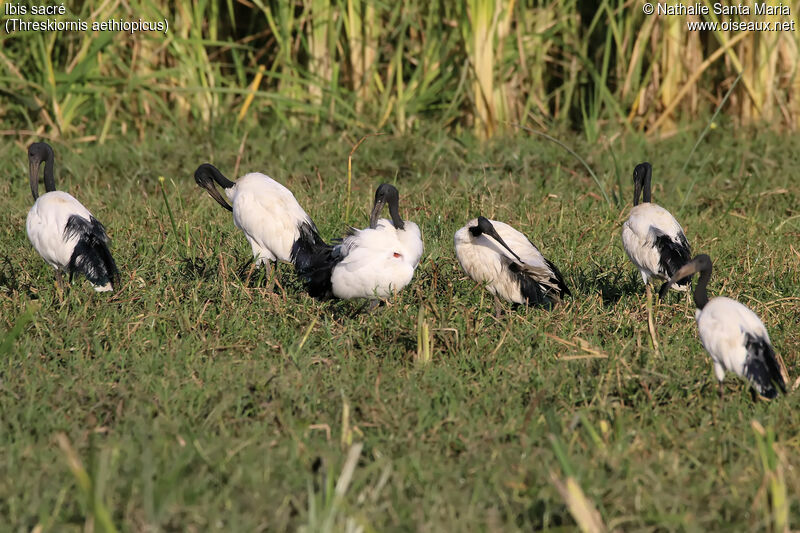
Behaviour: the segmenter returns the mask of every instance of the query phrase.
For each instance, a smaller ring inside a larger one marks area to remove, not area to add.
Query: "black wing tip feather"
[[[554,289],[538,282],[531,277],[530,273],[525,271],[524,267],[516,262],[509,259],[507,264],[507,268],[518,281],[522,295],[528,305],[546,306],[550,307],[554,304],[559,302],[566,296],[573,296],[564,281],[562,275],[556,266],[548,260],[544,259],[552,274],[548,281],[556,285],[558,289]]]
[[[68,239],[72,237],[80,237],[87,234],[100,241],[106,244],[110,244],[110,240],[102,223],[91,215],[89,221],[80,215],[74,214],[69,217],[64,229],[64,238]]]
[[[745,376],[760,395],[766,398],[772,399],[776,397],[779,390],[786,395],[786,385],[782,375],[772,347],[765,338],[747,333],[745,334],[747,357],[744,368]],[[778,388],[774,387],[777,383]]]
[[[550,281],[556,283],[559,289],[559,298],[563,298],[566,296],[572,296],[572,294],[565,282],[562,274],[556,266],[552,262],[545,258],[545,262],[551,270],[555,277],[551,278]]]
[[[520,286],[520,290],[524,299],[526,300],[527,305],[545,305],[547,302],[544,289],[541,285],[531,278],[529,274],[524,271],[518,263],[511,261],[508,264],[508,269],[517,280]]]
[[[82,273],[93,285],[102,287],[110,283],[113,289],[119,284],[119,272],[108,247],[110,240],[102,224],[92,216],[89,221],[78,215],[71,215],[64,229],[65,238],[77,237],[78,241],[73,250],[68,267],[71,279],[75,272]]]
[[[294,264],[296,272],[303,281],[310,296],[320,299],[328,299],[333,296],[332,291],[331,277],[333,268],[342,258],[337,256],[334,252],[334,247],[323,240],[312,223],[304,222],[299,225],[300,236],[293,245],[291,252],[291,259]]]
[[[542,306],[550,308],[561,300],[563,295],[571,295],[558,274],[558,279],[551,277],[549,281],[558,283],[559,288],[557,291],[536,281],[521,265],[514,261],[509,261],[507,265],[508,270],[516,279],[519,284],[521,293],[528,306]]]
[[[654,243],[659,253],[660,258],[659,262],[663,274],[669,279],[682,267],[691,260],[691,251],[688,242],[682,232],[679,234],[677,242],[667,235],[655,228],[651,228],[656,235]],[[690,276],[677,281],[675,285],[684,286],[690,284]]]

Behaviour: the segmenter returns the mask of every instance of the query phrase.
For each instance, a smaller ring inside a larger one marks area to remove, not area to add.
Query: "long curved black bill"
[[[34,201],[38,200],[38,190],[39,170],[41,165],[41,161],[37,161],[34,159],[29,159],[29,178],[30,186]]]
[[[659,298],[663,299],[666,295],[670,287],[678,281],[691,276],[699,271],[697,265],[694,261],[691,261],[682,267],[666,282],[662,285],[659,291]]]
[[[490,236],[507,250],[521,263],[523,263],[521,259],[505,242],[499,235],[494,227],[489,220],[484,217],[479,217],[479,226],[482,232]]]
[[[203,186],[207,191],[211,197],[215,199],[220,205],[230,211],[232,211],[232,207],[228,203],[222,196],[216,188],[212,183],[208,183]]]
[[[369,228],[374,229],[377,227],[377,222],[379,218],[381,212],[386,202],[382,200],[377,200],[374,204],[373,208],[370,214]]]

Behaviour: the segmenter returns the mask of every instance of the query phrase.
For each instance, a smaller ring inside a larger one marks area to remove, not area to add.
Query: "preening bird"
[[[118,282],[119,273],[108,247],[110,240],[103,226],[81,203],[68,193],[56,190],[54,174],[54,153],[52,147],[46,143],[32,143],[28,149],[29,177],[34,203],[27,216],[26,229],[31,244],[44,260],[55,269],[58,282],[62,283],[62,272],[67,272],[71,283],[75,271],[83,274],[98,292],[111,291]],[[46,192],[39,197],[38,191],[39,171],[43,161],[45,165],[44,178]]]
[[[636,166],[633,173],[634,189],[634,205],[627,220],[623,225],[622,236],[623,246],[629,258],[640,271],[645,286],[649,287],[648,283],[651,278],[657,278],[666,281],[682,266],[688,262],[691,256],[690,247],[681,226],[673,216],[664,208],[651,202],[651,184],[652,166],[645,162]],[[689,279],[678,280],[675,288],[684,291],[688,289]],[[643,202],[638,202],[641,193]]]
[[[723,393],[722,384],[726,371],[732,372],[748,380],[753,389],[762,396],[768,398],[776,398],[778,388],[785,394],[786,384],[765,326],[754,312],[744,305],[735,300],[725,297],[716,297],[708,300],[707,286],[712,270],[712,262],[708,255],[702,254],[697,256],[676,272],[661,288],[662,297],[672,283],[680,279],[691,277],[695,273],[700,272],[700,276],[693,295],[697,309],[695,314],[701,343],[712,358],[721,397]]]
[[[359,230],[355,229],[337,245],[320,245],[304,239],[296,243],[293,253],[299,274],[305,281],[310,296],[324,299],[334,297],[341,299],[368,298],[376,304],[378,298],[385,298],[403,289],[411,280],[423,253],[423,244],[419,227],[414,223],[401,218],[399,212],[399,194],[397,189],[389,184],[382,184],[377,188],[368,228]],[[388,205],[391,219],[378,219],[384,205]]]
[[[628,257],[640,271],[646,290],[648,318],[648,324],[654,348],[658,346],[653,318],[652,295],[649,280],[653,278],[667,280],[683,265],[688,262],[691,256],[690,247],[681,226],[673,216],[664,208],[651,202],[651,183],[652,167],[647,161],[636,166],[633,173],[634,189],[634,206],[622,228],[622,243]],[[689,286],[689,279],[678,279],[675,286],[676,290],[687,291]],[[638,202],[641,193],[643,204]]]
[[[256,266],[264,264],[269,272],[270,268],[269,261],[292,262],[292,248],[301,237],[311,243],[324,244],[314,223],[297,201],[291,191],[265,174],[256,172],[247,174],[235,182],[230,181],[213,165],[206,163],[198,167],[194,175],[196,183],[207,191],[210,196],[226,209],[232,212],[235,226],[243,232],[251,246]],[[215,181],[224,190],[232,206],[223,198],[214,185]]]
[[[536,246],[523,234],[512,227],[502,222],[492,221],[481,216],[470,221],[455,233],[454,242],[457,258],[463,270],[476,282],[486,284],[486,288],[494,295],[496,312],[499,316],[500,305],[498,297],[517,304],[536,305],[552,305],[571,295],[558,268],[543,256]]]

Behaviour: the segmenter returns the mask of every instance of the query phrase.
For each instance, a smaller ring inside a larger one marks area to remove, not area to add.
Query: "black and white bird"
[[[623,225],[622,234],[623,246],[629,258],[640,271],[645,286],[649,291],[649,280],[653,278],[668,280],[680,267],[688,262],[691,256],[690,246],[681,226],[668,210],[651,202],[651,184],[652,166],[646,162],[636,166],[633,173],[634,189],[634,206],[631,210],[629,217]],[[689,278],[679,280],[674,287],[678,290],[686,291],[689,286]],[[642,203],[638,202],[641,193]]]
[[[482,216],[470,221],[455,233],[454,242],[457,258],[463,270],[475,281],[486,285],[487,290],[494,295],[496,312],[499,316],[500,305],[498,297],[513,303],[529,305],[552,305],[571,295],[558,268],[543,256],[536,246],[523,234],[507,224],[490,220]]]
[[[634,206],[622,228],[622,243],[627,255],[639,270],[646,289],[648,324],[653,346],[657,350],[658,344],[653,316],[652,293],[649,281],[653,279],[667,280],[691,258],[691,250],[682,228],[670,212],[658,205],[651,202],[651,184],[652,166],[647,161],[636,166],[633,173],[634,189]],[[689,279],[678,279],[673,288],[685,292],[689,287]],[[638,202],[641,193],[643,202]]]
[[[708,255],[702,254],[697,256],[676,272],[670,280],[661,287],[662,296],[674,282],[680,279],[691,277],[695,273],[700,272],[699,280],[694,290],[694,300],[697,308],[695,313],[699,335],[702,344],[713,360],[714,372],[718,382],[720,398],[723,393],[722,383],[726,372],[732,372],[746,379],[757,393],[766,398],[775,398],[780,390],[786,394],[786,384],[765,326],[754,312],[744,305],[735,300],[725,297],[716,297],[708,300],[707,286],[712,270],[712,262]]]
[[[27,216],[26,229],[31,244],[44,260],[55,269],[58,282],[62,282],[62,272],[67,272],[71,283],[75,272],[83,274],[98,292],[111,291],[118,282],[119,273],[108,247],[110,240],[103,226],[81,203],[68,193],[56,190],[54,174],[54,153],[52,147],[46,143],[39,142],[29,145],[28,152],[30,185],[34,203]],[[39,171],[43,161],[45,165],[44,178],[46,193],[38,196]]]
[[[213,165],[206,163],[198,167],[194,175],[196,183],[207,191],[210,196],[226,209],[232,212],[234,225],[242,231],[251,246],[256,266],[264,264],[269,274],[271,261],[295,262],[291,258],[293,246],[301,237],[313,243],[324,244],[313,221],[300,205],[290,190],[265,174],[255,172],[246,174],[235,182],[229,180]],[[223,198],[214,185],[215,181],[224,190],[232,206]]]
[[[398,292],[410,283],[423,252],[423,243],[420,230],[416,223],[401,219],[399,212],[399,194],[397,189],[389,184],[381,184],[376,191],[368,229],[354,230],[337,245],[321,245],[305,238],[296,243],[293,252],[298,273],[305,281],[306,287],[311,296],[323,299],[334,297],[341,299],[368,298],[375,304],[379,298],[386,298]],[[391,220],[378,218],[384,206],[388,204]]]

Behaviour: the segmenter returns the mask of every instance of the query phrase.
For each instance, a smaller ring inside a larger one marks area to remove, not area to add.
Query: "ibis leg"
[[[366,311],[368,313],[372,313],[380,304],[380,300],[375,299],[371,299],[373,300],[370,300],[367,306]]]
[[[646,286],[646,295],[647,301],[646,305],[648,314],[648,326],[653,348],[653,349],[657,351],[659,347],[656,333],[654,324],[653,309],[653,301],[652,292],[649,282]]]
[[[271,292],[275,292],[276,281],[278,270],[279,262],[276,260],[274,269],[270,261],[265,261],[264,264],[265,268],[266,278],[268,282],[268,288]]]
[[[361,305],[352,312],[351,318],[356,316],[361,313],[371,314],[380,304],[380,300],[376,299],[370,299],[365,303]]]
[[[718,395],[720,400],[723,400],[724,396],[724,390],[723,383],[720,381],[718,381]]]
[[[499,319],[501,317],[502,311],[502,305],[500,300],[498,296],[494,294],[494,302],[495,318]]]
[[[61,270],[57,269],[55,273],[55,285],[58,297],[60,302],[63,302],[64,298],[64,293],[66,285],[65,284]]]

